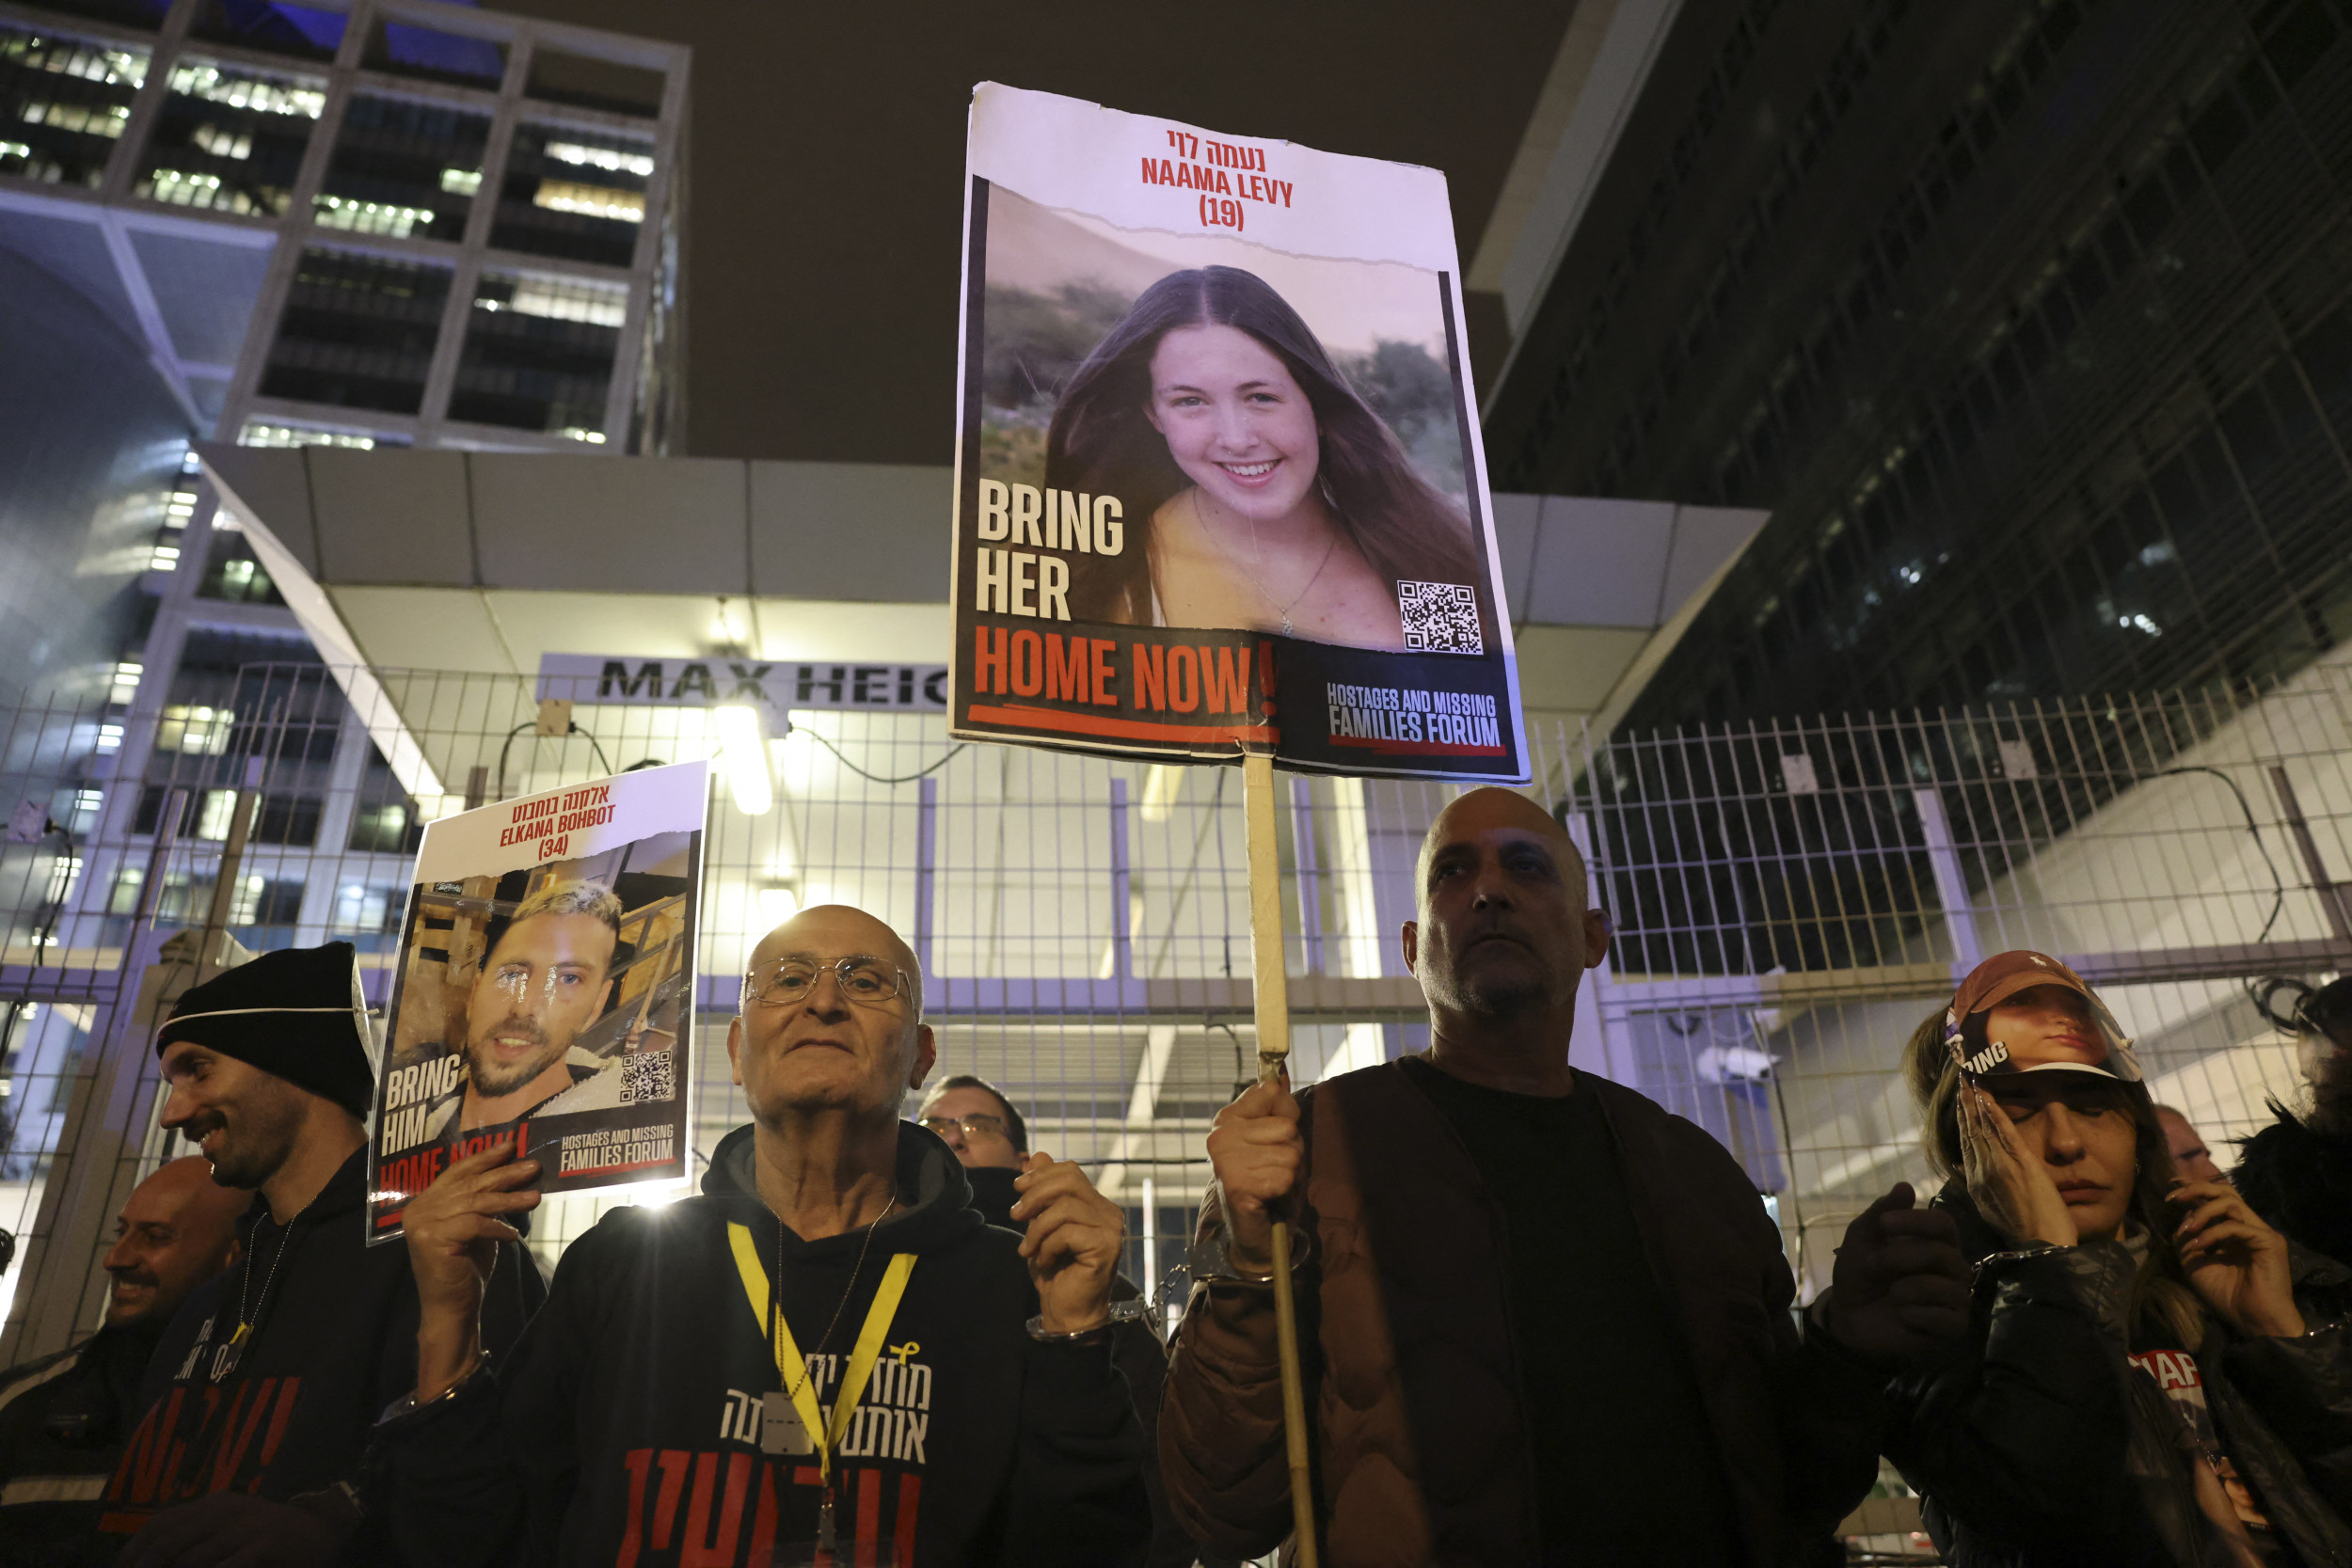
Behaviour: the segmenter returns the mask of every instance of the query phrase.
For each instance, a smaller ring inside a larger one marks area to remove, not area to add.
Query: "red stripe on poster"
[[[967,708],[968,721],[1000,724],[1031,730],[1132,739],[1183,742],[1207,742],[1249,740],[1276,743],[1279,733],[1271,725],[1179,725],[1061,712],[1018,705],[987,705],[976,704]]]

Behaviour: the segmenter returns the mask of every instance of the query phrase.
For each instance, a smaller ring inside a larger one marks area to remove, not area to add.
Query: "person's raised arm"
[[[502,1216],[526,1212],[539,1204],[541,1195],[528,1185],[540,1174],[536,1161],[514,1161],[512,1145],[502,1144],[455,1163],[405,1208],[403,1224],[420,1306],[416,1398],[419,1405],[436,1400],[473,1372],[483,1359],[482,1304],[502,1242],[520,1241],[520,1232]]]
[[[1028,1568],[1051,1564],[1095,1565],[1138,1560],[1150,1538],[1151,1517],[1141,1474],[1144,1446],[1127,1386],[1113,1362],[1108,1330],[1111,1286],[1124,1244],[1124,1220],[1119,1207],[1101,1196],[1078,1165],[1040,1152],[1025,1157],[1012,1217],[1025,1227],[1022,1249],[1040,1305],[1037,1332],[1046,1338],[1027,1345],[1019,1438],[1004,1558]]]
[[[1160,1424],[1161,1467],[1170,1509],[1200,1543],[1230,1557],[1255,1557],[1273,1549],[1292,1529],[1273,1296],[1269,1277],[1272,1222],[1276,1209],[1298,1184],[1305,1159],[1299,1104],[1283,1081],[1255,1085],[1218,1113],[1207,1142],[1214,1180],[1202,1211],[1201,1240],[1213,1249],[1221,1245],[1233,1284],[1200,1278],[1180,1331],[1164,1395]]]

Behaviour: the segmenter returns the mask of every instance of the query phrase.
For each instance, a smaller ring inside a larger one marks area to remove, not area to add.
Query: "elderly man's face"
[[[539,914],[509,926],[485,961],[471,990],[466,1053],[470,1080],[477,1094],[493,1099],[516,1092],[564,1057],[576,1037],[602,1012],[611,990],[609,974],[618,938],[611,927],[591,913]]]
[[[1501,788],[1480,788],[1451,802],[1429,832],[1420,864],[1419,919],[1404,926],[1404,953],[1434,1006],[1460,1012],[1504,1016],[1534,1006],[1563,1006],[1572,1002],[1582,971],[1600,962],[1609,931],[1604,917],[1587,907],[1584,866],[1573,842],[1549,816],[1525,798]]]
[[[848,906],[818,906],[798,914],[763,939],[753,955],[743,1010],[731,1026],[728,1044],[736,1083],[743,1086],[755,1117],[771,1125],[788,1113],[843,1109],[860,1117],[896,1115],[908,1089],[919,1086],[936,1060],[932,1031],[920,1022],[915,961],[902,942],[882,921]],[[887,977],[898,994],[885,997],[860,994],[843,983],[835,968],[846,958]],[[776,966],[787,963],[815,976],[796,1001],[762,1000]]]

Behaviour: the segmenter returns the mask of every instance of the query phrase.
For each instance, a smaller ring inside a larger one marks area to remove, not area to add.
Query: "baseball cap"
[[[1947,1044],[1963,1072],[1975,1076],[2060,1070],[2090,1073],[2136,1083],[2143,1077],[2133,1051],[2133,1042],[2089,984],[2061,960],[2031,950],[2013,950],[1984,959],[1962,981],[1947,1012],[1945,1035]],[[2035,987],[2062,986],[2082,995],[2100,1037],[2091,1047],[2101,1053],[2095,1061],[1991,1041],[1971,1056],[1963,1036],[1964,1021]]]

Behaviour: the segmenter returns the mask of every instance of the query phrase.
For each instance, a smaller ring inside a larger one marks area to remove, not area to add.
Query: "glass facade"
[[[489,115],[442,104],[358,93],[348,103],[321,193],[314,199],[314,219],[322,228],[460,242],[483,175],[483,160],[491,124]]]
[[[485,271],[477,287],[449,410],[451,420],[550,433],[599,444],[605,439],[605,407],[628,305],[628,287],[549,274]]]
[[[326,80],[306,75],[278,75],[185,55],[172,67],[167,98],[139,166],[135,193],[166,203],[246,214],[276,216],[285,214],[313,126],[325,108]]]
[[[312,247],[304,252],[268,356],[260,391],[267,397],[414,415],[420,408],[452,277],[451,269],[403,260]]]
[[[342,12],[287,3],[283,0],[200,0],[189,26],[192,38],[287,56],[328,63],[335,57],[349,22]]]
[[[517,126],[500,191],[490,243],[497,248],[623,268],[631,266],[645,212],[645,191],[656,166],[652,139],[616,132],[527,123]]]
[[[525,86],[527,96],[537,101],[648,119],[660,114],[666,81],[662,72],[563,50],[542,47],[532,53]]]
[[[128,123],[133,102],[145,80],[150,59],[147,50],[116,42],[92,40],[0,21],[0,172],[47,182],[94,187],[102,182],[110,158]]]
[[[436,30],[386,19],[377,23],[371,33],[363,58],[366,69],[383,73],[494,91],[501,87],[506,69],[507,48],[501,42]]]
[[[677,133],[671,92],[685,57],[676,47],[467,8],[388,9],[366,0],[56,0],[0,15],[0,187],[37,183],[104,193],[84,226],[115,210],[131,239],[96,263],[137,272],[155,309],[131,312],[159,364],[174,365],[197,420],[259,444],[379,442],[433,447],[448,440],[523,451],[576,442],[660,452],[675,439],[680,229],[663,203],[660,162]],[[191,561],[207,597],[240,594],[217,562]],[[59,242],[67,270],[102,257],[87,236]],[[142,543],[159,571],[175,565],[173,542]],[[257,370],[244,346],[256,329],[267,345]],[[463,331],[448,312],[462,278]],[[188,218],[220,219],[217,234],[188,227]]]
[[[2257,8],[2045,0],[1983,15],[1979,49],[1929,78],[1877,70],[1951,21],[1934,8],[1856,4],[1828,87],[1794,117],[1749,198],[1702,211],[1693,194],[1733,152],[1709,136],[1770,93],[1788,43],[1769,3],[1748,5],[1724,49],[1747,75],[1698,87],[1680,134],[1652,137],[1661,154],[1609,174],[1649,193],[1546,299],[1488,423],[1501,487],[1768,507],[1773,515],[1626,719],[1634,728],[1831,709],[1971,708],[2053,693],[2275,683],[2352,632],[2352,15],[2333,0],[2292,0]],[[1839,178],[1869,156],[1894,172],[1872,189]],[[1884,157],[1894,126],[1913,138],[1907,162]]]

